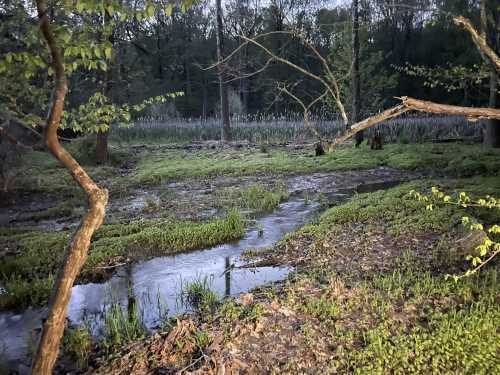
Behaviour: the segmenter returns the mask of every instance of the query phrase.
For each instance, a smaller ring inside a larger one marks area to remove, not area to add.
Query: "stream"
[[[154,258],[119,269],[111,279],[105,283],[78,285],[74,286],[68,311],[68,319],[71,326],[85,326],[96,337],[104,335],[106,310],[111,306],[118,304],[125,310],[132,299],[147,330],[156,330],[167,317],[190,311],[190,307],[183,303],[181,297],[184,286],[195,281],[205,281],[219,297],[235,296],[259,286],[283,280],[293,269],[285,267],[240,268],[247,263],[241,258],[243,252],[252,249],[264,249],[272,246],[286,235],[312,219],[324,206],[316,200],[310,200],[304,192],[313,190],[324,193],[330,206],[344,202],[357,192],[369,192],[394,186],[411,177],[390,179],[388,174],[379,179],[348,187],[333,185],[326,192],[319,189],[317,180],[307,176],[290,184],[291,197],[272,213],[257,219],[247,230],[243,238],[234,242],[192,252]],[[42,319],[46,314],[46,308],[30,308],[20,313],[8,312],[0,313],[0,373],[5,369],[14,369],[24,374],[29,368],[29,358],[41,329]]]

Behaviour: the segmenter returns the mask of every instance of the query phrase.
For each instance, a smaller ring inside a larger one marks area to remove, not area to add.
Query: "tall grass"
[[[219,119],[215,118],[205,119],[177,119],[157,117],[137,119],[134,126],[125,128],[115,127],[110,134],[114,141],[131,142],[143,141],[156,142],[193,142],[213,140],[219,140],[221,136],[221,127]],[[474,124],[459,116],[436,116],[408,115],[385,122],[377,126],[382,133],[386,142],[418,143],[441,138],[468,137],[480,137],[484,128],[481,122]],[[253,143],[306,142],[314,140],[313,134],[304,124],[303,119],[298,115],[277,116],[254,115],[233,117],[231,126],[233,139],[237,141],[247,141]],[[319,133],[326,138],[333,138],[343,127],[339,119],[331,119],[324,117],[315,117],[314,122]]]

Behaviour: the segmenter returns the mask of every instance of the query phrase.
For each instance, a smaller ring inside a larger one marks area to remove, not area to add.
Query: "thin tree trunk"
[[[484,40],[492,42],[492,48],[495,54],[498,53],[500,46],[500,35],[495,24],[490,34],[489,32],[486,0],[482,0],[480,4],[480,35]],[[486,125],[484,137],[484,143],[489,146],[497,148],[500,147],[500,120],[490,119]],[[493,108],[497,108],[498,104],[499,104],[497,91],[499,87],[498,83],[499,83],[496,69],[490,66],[491,71],[490,74],[489,91],[490,89],[489,102],[489,107]]]
[[[486,124],[485,134],[484,139],[484,143],[489,146],[496,148],[500,148],[500,120],[496,119],[489,119]],[[497,91],[499,87],[498,82],[498,78],[496,72],[492,70],[490,77],[490,87],[489,106],[492,108],[498,108],[500,103],[499,103]]]
[[[105,73],[104,80],[104,95],[109,99],[112,104],[114,100],[113,96],[114,74],[114,69],[116,68],[116,64],[117,54],[115,50],[115,39],[113,33],[113,31],[109,37],[109,41],[112,47],[112,55],[110,59],[108,68]],[[103,164],[107,163],[109,155],[108,154],[108,141],[109,129],[102,132],[97,133],[96,142],[96,160],[97,164]],[[109,21],[109,17],[107,14],[105,17],[105,22]],[[109,128],[112,124],[108,124]]]
[[[96,134],[96,160],[97,164],[104,164],[107,162],[108,158],[108,130],[104,131],[103,131]]]
[[[52,66],[55,72],[55,83],[52,100],[46,126],[44,130],[44,139],[49,150],[68,170],[74,179],[86,193],[89,203],[89,210],[82,220],[67,249],[57,277],[49,305],[48,317],[44,324],[39,344],[33,359],[32,374],[39,375],[47,375],[51,374],[58,355],[60,343],[64,330],[68,304],[70,300],[72,286],[86,260],[88,251],[93,233],[99,228],[103,221],[108,198],[108,190],[99,188],[78,163],[59,143],[57,133],[63,111],[65,98],[67,91],[67,85],[61,52],[58,46],[51,27],[45,0],[36,0],[41,31],[46,41],[52,57]]]
[[[222,13],[221,0],[216,0],[216,7],[217,29],[217,55],[219,63],[219,83],[221,106],[222,133],[224,141],[227,142],[231,140],[231,135],[229,111],[228,95],[227,86],[225,82],[225,78],[224,67],[220,62],[222,62],[224,58],[223,45],[223,30]]]
[[[361,108],[360,97],[360,81],[359,54],[360,50],[359,35],[359,5],[358,0],[353,0],[352,5],[352,62],[351,79],[352,101],[352,111],[351,120],[353,124],[359,121]],[[363,140],[363,132],[361,131],[356,134],[355,139],[356,143],[356,147],[360,145]]]

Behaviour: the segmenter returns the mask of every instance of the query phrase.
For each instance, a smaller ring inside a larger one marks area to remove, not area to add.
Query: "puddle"
[[[153,330],[158,327],[167,315],[172,316],[188,310],[180,301],[183,286],[194,281],[206,279],[210,286],[220,297],[237,295],[262,285],[283,280],[292,269],[285,267],[239,268],[245,265],[245,261],[241,259],[241,255],[245,250],[271,247],[285,235],[301,226],[319,211],[321,206],[317,201],[304,197],[305,192],[323,193],[330,205],[345,201],[356,192],[367,192],[387,188],[409,179],[408,175],[395,175],[389,170],[380,169],[378,173],[370,172],[353,172],[353,177],[346,183],[339,179],[339,175],[345,177],[346,173],[332,174],[321,174],[293,177],[289,184],[292,197],[286,202],[282,203],[276,211],[258,219],[247,231],[241,240],[207,249],[181,254],[156,258],[129,266],[119,270],[107,283],[79,285],[74,286],[68,312],[68,318],[71,325],[84,325],[90,329],[94,335],[99,336],[103,334],[105,310],[112,304],[119,303],[125,310],[131,301],[136,303],[145,325],[148,329]],[[47,309],[29,309],[19,314],[10,312],[0,313],[0,373],[2,367],[15,368],[24,373],[29,362],[27,358],[41,327],[41,320]]]

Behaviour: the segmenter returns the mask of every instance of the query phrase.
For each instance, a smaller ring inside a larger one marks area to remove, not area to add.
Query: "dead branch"
[[[401,97],[402,104],[388,109],[374,116],[368,118],[353,125],[349,131],[336,138],[329,146],[329,150],[333,151],[337,146],[353,136],[360,131],[368,128],[382,122],[398,116],[409,111],[415,111],[438,114],[465,116],[468,120],[473,121],[480,119],[500,119],[500,109],[488,108],[481,108],[465,107],[441,104],[408,97]]]
[[[474,121],[481,119],[500,119],[500,109],[475,107],[465,107],[441,104],[417,99],[405,96],[401,98],[404,106],[411,110],[429,113],[453,115],[465,116],[469,121]]]
[[[333,151],[338,145],[344,142],[348,139],[352,137],[357,133],[363,130],[382,122],[387,120],[398,116],[410,110],[410,109],[403,104],[393,107],[382,112],[374,116],[372,116],[357,123],[352,125],[350,129],[346,132],[340,136],[336,138],[329,146],[329,152]]]
[[[257,70],[253,72],[244,74],[240,76],[237,76],[228,80],[227,80],[223,83],[230,83],[234,81],[244,79],[249,78],[258,74],[262,72],[267,69],[267,68],[274,59],[273,57],[269,58],[263,66]]]
[[[260,34],[252,38],[242,35],[239,36],[244,42],[231,52],[228,56],[206,68],[206,70],[214,68],[226,63],[244,47],[249,44],[253,44],[263,50],[270,58],[263,67],[256,71],[246,75],[246,77],[252,76],[261,72],[273,61],[277,61],[289,66],[307,76],[321,83],[331,95],[338,108],[345,126],[347,126],[349,121],[345,108],[340,97],[340,91],[337,80],[330,67],[327,61],[318,51],[303,35],[296,31],[274,31],[266,33]],[[264,45],[257,40],[274,34],[283,34],[290,35],[300,40],[302,44],[313,52],[323,66],[327,79],[321,77],[290,61],[279,56],[264,46]],[[242,78],[238,77],[231,80],[231,81]]]
[[[307,105],[299,98],[284,86],[278,89],[292,98],[298,103],[300,104],[303,109],[304,119],[304,123],[306,127],[310,129],[320,142],[323,142],[322,138],[320,134],[312,123],[310,122],[309,117],[310,110],[317,102],[321,101],[324,97],[328,95],[328,91],[326,90],[320,95],[313,100]]]
[[[478,49],[482,57],[486,64],[491,66],[496,71],[499,76],[500,74],[500,58],[495,52],[488,44],[486,40],[485,35],[480,35],[476,30],[470,21],[466,18],[462,16],[458,16],[453,18],[455,24],[465,29],[471,36],[474,43]]]

